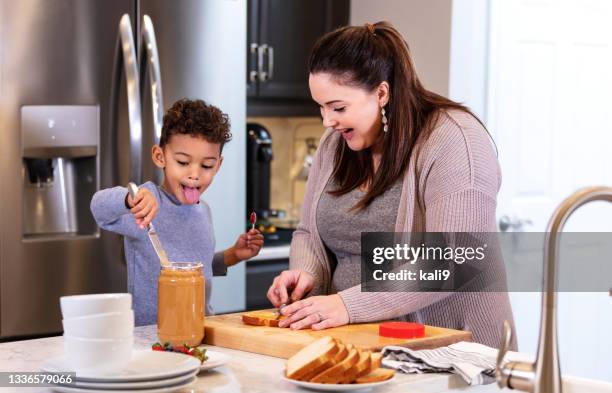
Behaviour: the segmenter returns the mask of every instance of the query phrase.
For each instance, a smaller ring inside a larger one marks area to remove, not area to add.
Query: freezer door
[[[244,132],[246,107],[246,84],[244,77],[246,70],[246,0],[139,0],[140,22],[145,15],[149,16],[154,27],[159,55],[164,106],[168,107],[181,98],[200,98],[216,106],[229,115],[232,126],[233,139],[223,150],[224,162],[212,185],[204,194],[204,198],[209,204],[213,213],[217,251],[233,244],[240,233],[245,230],[246,216],[245,207],[245,161],[246,145]],[[212,303],[216,312],[241,311],[245,306],[245,267],[241,264],[230,268],[227,277],[215,279],[213,284]],[[143,96],[143,171],[145,180],[156,178],[150,158],[150,149],[154,141],[154,130],[150,88],[146,86]]]
[[[136,3],[132,0],[0,0],[0,136],[0,188],[3,192],[0,207],[0,337],[13,337],[57,333],[62,330],[58,298],[63,295],[85,293],[126,291],[126,275],[121,242],[118,236],[100,232],[90,216],[87,225],[64,235],[25,236],[22,219],[24,207],[23,162],[21,111],[24,106],[90,106],[98,109],[96,155],[90,160],[94,168],[92,175],[74,177],[75,188],[89,190],[75,201],[77,213],[85,217],[89,214],[90,199],[95,190],[121,184],[129,175],[129,138],[126,109],[119,110],[118,133],[111,132],[109,122],[112,78],[119,21],[125,13],[130,14],[134,24]],[[123,84],[119,108],[126,108],[126,89]],[[50,131],[56,123],[50,119],[48,124]],[[65,149],[64,154],[78,154]],[[48,207],[41,203],[40,210]]]

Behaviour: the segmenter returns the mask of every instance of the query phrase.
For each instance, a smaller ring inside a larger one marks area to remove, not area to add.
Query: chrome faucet
[[[503,365],[503,359],[509,347],[512,333],[509,324],[505,320],[503,330],[502,343],[498,352],[496,374],[497,383],[500,388],[510,388],[532,393],[562,393],[560,365],[558,350],[556,304],[557,298],[556,289],[557,273],[556,260],[558,249],[558,235],[562,230],[568,218],[581,206],[592,201],[605,201],[612,202],[612,187],[597,186],[584,188],[575,192],[563,201],[557,208],[549,221],[545,240],[544,259],[544,286],[542,294],[542,305],[540,329],[537,357],[535,363],[523,362],[509,362]]]

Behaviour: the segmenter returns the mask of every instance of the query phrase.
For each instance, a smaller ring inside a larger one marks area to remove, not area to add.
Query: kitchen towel
[[[459,374],[469,385],[481,385],[495,382],[495,375],[496,361],[498,350],[482,344],[470,342],[459,342],[449,346],[426,350],[412,350],[408,348],[396,346],[387,346],[383,348],[383,366],[401,371],[405,373],[423,373],[446,372]],[[508,351],[503,362],[514,361],[533,361],[532,357],[522,353]]]

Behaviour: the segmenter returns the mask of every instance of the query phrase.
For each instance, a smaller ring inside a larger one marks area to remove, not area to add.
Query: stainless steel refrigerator
[[[159,137],[164,110],[180,97],[201,98],[219,107],[230,116],[234,138],[224,150],[224,164],[204,198],[213,210],[217,250],[229,246],[244,228],[245,172],[244,129],[246,106],[245,86],[246,62],[246,0],[0,0],[0,338],[52,334],[62,331],[58,297],[71,294],[127,291],[126,272],[121,239],[116,235],[99,230],[89,211],[89,203],[96,190],[133,181],[160,180],[151,162],[150,149]],[[217,312],[242,310],[245,304],[244,266],[231,268],[228,278],[215,279],[212,301]]]

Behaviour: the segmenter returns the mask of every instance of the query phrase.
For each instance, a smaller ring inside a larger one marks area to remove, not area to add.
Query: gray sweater
[[[393,186],[378,197],[366,208],[356,212],[349,209],[359,202],[365,193],[359,189],[355,189],[348,193],[340,196],[334,196],[327,193],[338,187],[331,178],[320,199],[317,209],[317,228],[324,244],[330,252],[330,258],[335,261],[332,277],[331,293],[336,293],[360,284],[361,280],[361,232],[393,232],[401,193],[401,181],[397,182]]]
[[[493,147],[486,131],[472,116],[461,111],[443,111],[430,137],[417,146],[403,179],[400,200],[393,229],[397,232],[497,232],[495,217],[496,198],[501,182],[501,172]],[[362,292],[359,284],[338,292],[348,311],[350,324],[399,318],[439,326],[472,331],[474,341],[495,347],[500,343],[503,320],[508,320],[513,327],[513,315],[507,292],[386,292],[382,293]],[[315,277],[316,286],[310,295],[332,293],[333,262],[327,252],[318,229],[316,220],[321,196],[332,174],[335,148],[338,143],[345,143],[338,134],[329,129],[322,137],[309,176],[299,224],[293,236],[290,254],[290,268],[308,271]],[[499,263],[498,275],[504,276],[503,264]],[[364,228],[346,228],[362,232]],[[518,346],[513,338],[512,349]]]
[[[160,269],[160,263],[146,231],[139,228],[125,204],[125,199],[128,192],[126,187],[116,187],[98,191],[91,200],[91,211],[100,228],[124,235],[125,256],[128,270],[128,291],[132,294],[136,326],[157,324],[157,281]],[[157,200],[159,209],[153,221],[157,233],[170,261],[181,262],[202,262],[205,279],[206,316],[213,313],[209,300],[212,289],[212,275],[226,275],[227,269],[221,252],[214,255],[215,243],[210,207],[203,201],[194,205],[183,205],[173,196],[167,193],[150,181],[141,186],[151,191]]]

